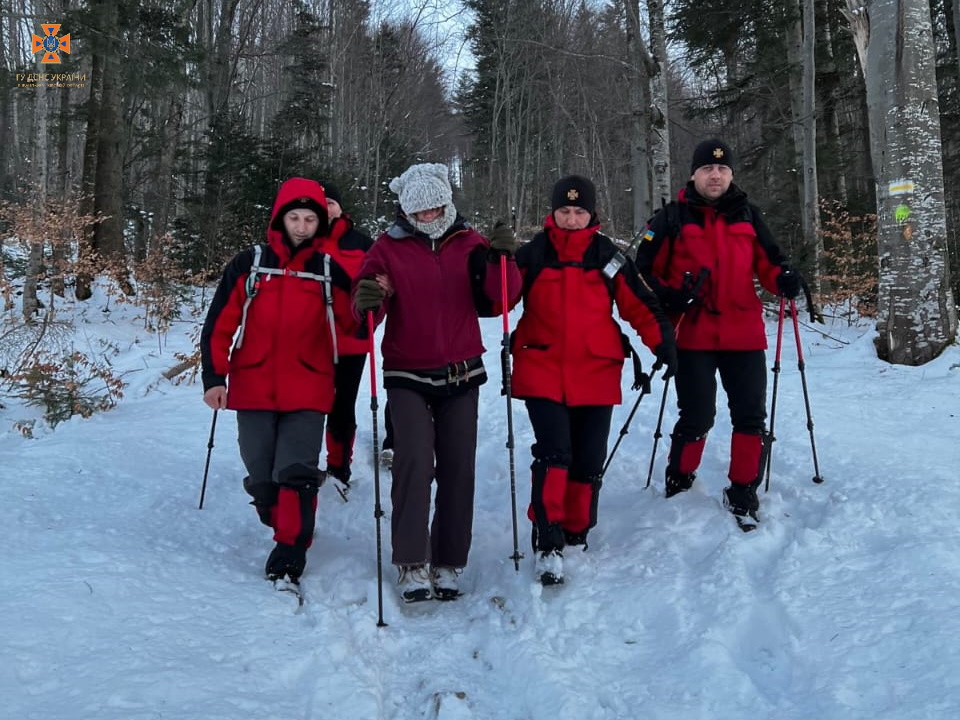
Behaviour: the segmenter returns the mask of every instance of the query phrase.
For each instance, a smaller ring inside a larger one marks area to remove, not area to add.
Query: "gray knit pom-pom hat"
[[[444,207],[452,203],[452,190],[447,166],[439,163],[426,163],[411,166],[398,177],[394,178],[389,184],[390,190],[398,195],[402,210],[408,215],[430,209]]]

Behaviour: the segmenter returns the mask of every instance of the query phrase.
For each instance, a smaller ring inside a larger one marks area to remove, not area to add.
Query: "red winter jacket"
[[[497,316],[502,310],[499,264],[488,261],[489,241],[459,218],[439,240],[434,241],[415,231],[402,216],[392,227],[378,238],[364,260],[358,278],[370,278],[382,273],[389,277],[395,292],[385,300],[381,314],[387,313],[382,346],[384,371],[393,370],[431,370],[479,358],[485,350],[482,344],[478,316]],[[508,263],[508,296],[512,304],[520,295],[520,276],[513,261]]]
[[[331,256],[335,262],[343,268],[352,280],[357,276],[366,254],[373,245],[373,241],[370,237],[354,228],[353,221],[348,216],[344,215],[333,220],[329,234],[324,237],[320,249]],[[363,355],[369,351],[369,343],[367,339],[358,338],[355,333],[356,325],[351,317],[351,325],[346,329],[338,323],[337,327],[338,349],[341,355]]]
[[[778,292],[776,281],[785,259],[762,218],[759,209],[747,201],[747,195],[734,184],[715,204],[709,204],[695,191],[692,181],[679,193],[678,201],[659,211],[650,221],[646,235],[637,252],[637,266],[659,297],[675,323],[679,323],[677,345],[680,349],[737,351],[765,349],[767,345],[761,303],[754,282],[756,276],[764,288],[774,294]],[[681,289],[686,272],[693,278],[699,277],[704,267],[709,271],[699,293],[698,300],[686,313],[681,324],[682,313],[670,307],[671,290]]]
[[[281,412],[312,410],[326,413],[331,410],[334,397],[334,370],[332,333],[328,320],[325,283],[313,278],[300,277],[288,273],[303,272],[323,275],[325,254],[319,252],[323,239],[318,237],[294,250],[282,231],[272,228],[292,200],[305,197],[315,200],[321,209],[327,206],[320,184],[301,178],[294,178],[282,184],[275,202],[266,244],[261,245],[260,268],[280,268],[285,274],[258,274],[255,293],[248,304],[247,282],[254,262],[254,247],[235,255],[227,266],[214,296],[202,331],[200,343],[204,389],[228,384],[228,408],[236,410],[267,410]],[[349,306],[349,278],[343,268],[331,261],[331,288],[336,322],[356,332],[357,326]],[[234,335],[242,323],[245,305],[246,313],[242,338],[234,346]]]
[[[617,248],[610,239],[598,232],[599,224],[573,232],[556,227],[552,214],[547,217],[544,230],[519,249],[516,261],[524,277],[523,312],[511,342],[513,360],[512,395],[518,398],[544,398],[570,406],[589,405],[612,405],[621,403],[621,374],[626,352],[625,339],[613,314],[614,300],[620,314],[637,332],[645,345],[652,350],[673,333],[651,290],[644,285],[631,260],[627,258],[611,280],[602,271],[617,253]]]

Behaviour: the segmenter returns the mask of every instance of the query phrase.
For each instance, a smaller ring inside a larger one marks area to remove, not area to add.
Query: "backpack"
[[[327,318],[332,338],[334,364],[337,364],[339,359],[333,305],[331,258],[329,254],[323,253],[323,274],[260,266],[263,246],[259,244],[253,247],[253,262],[245,283],[246,298],[242,310],[239,332],[235,345],[236,349],[242,346],[249,306],[258,293],[262,276],[267,275],[290,276],[313,280],[322,284],[325,301]]]

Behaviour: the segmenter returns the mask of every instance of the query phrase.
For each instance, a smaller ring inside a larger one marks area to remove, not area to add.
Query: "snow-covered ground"
[[[499,392],[500,320],[483,320],[491,382],[482,389],[474,546],[460,601],[409,608],[398,603],[394,569],[384,564],[384,616],[389,627],[377,628],[377,583],[369,383],[361,388],[354,492],[345,505],[328,484],[321,491],[316,537],[303,581],[308,604],[298,613],[293,597],[274,592],[261,576],[271,539],[246,502],[233,413],[220,412],[203,510],[197,508],[212,416],[197,385],[174,385],[160,376],[189,345],[196,325],[179,321],[162,342],[145,332],[133,306],[107,306],[99,295],[77,311],[80,349],[113,348],[112,365],[130,384],[118,408],[24,438],[12,426],[37,412],[10,400],[0,412],[0,470],[4,500],[0,536],[0,694],[4,718],[47,720],[421,718],[507,720],[613,719],[944,720],[960,715],[960,347],[919,368],[890,366],[875,359],[869,325],[801,329],[822,485],[811,483],[814,469],[791,325],[786,326],[770,490],[761,496],[761,528],[744,535],[721,506],[730,432],[723,399],[694,490],[666,502],[661,480],[674,414],[671,392],[651,488],[644,488],[663,381],[656,379],[608,471],[588,552],[567,552],[565,586],[545,589],[533,582],[526,508],[531,434],[522,403],[514,403],[521,568],[514,571],[505,403]],[[635,398],[625,373],[626,403],[615,411],[611,448]],[[389,514],[389,472],[381,474],[381,500]],[[389,557],[389,517],[382,525],[385,559]]]

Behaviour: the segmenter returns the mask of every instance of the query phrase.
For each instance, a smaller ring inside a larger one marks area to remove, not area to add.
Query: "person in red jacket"
[[[637,254],[637,266],[669,312],[676,327],[679,360],[676,388],[679,417],[674,427],[665,480],[665,494],[668,498],[692,488],[708,434],[715,421],[718,371],[727,396],[733,429],[728,476],[730,484],[724,491],[724,503],[745,531],[756,527],[759,502],[755,488],[759,485],[765,433],[766,339],[761,302],[755,288],[754,277],[767,291],[795,299],[802,286],[800,274],[790,267],[763,220],[760,210],[748,201],[746,193],[733,182],[734,155],[728,144],[716,138],[699,143],[693,154],[690,180],[675,200],[652,217]]]
[[[326,444],[326,473],[341,483],[344,491],[349,488],[351,476],[351,466],[356,428],[356,401],[368,350],[368,341],[360,338],[338,326],[337,333],[339,360],[335,369],[335,397],[333,407],[327,420],[325,440]],[[351,280],[357,275],[366,253],[374,243],[370,237],[356,229],[350,216],[343,211],[340,190],[333,183],[323,182],[322,186],[325,193],[330,230],[325,236],[320,249],[331,256],[350,276]]]
[[[399,196],[400,209],[393,227],[379,237],[367,254],[354,285],[353,298],[358,317],[372,311],[386,322],[382,341],[383,381],[393,420],[394,449],[391,495],[392,562],[399,567],[399,588],[402,601],[453,600],[460,594],[458,575],[467,563],[472,537],[479,388],[487,379],[482,359],[484,351],[478,317],[497,316],[501,311],[500,252],[511,256],[517,244],[508,227],[493,244],[467,224],[454,207],[447,166],[440,164],[417,164],[392,180],[389,188]],[[515,300],[520,290],[520,277],[512,258],[508,264],[508,296]],[[431,484],[436,479],[435,508],[431,522]]]
[[[320,184],[304,178],[291,178],[282,184],[275,199],[265,243],[240,252],[227,265],[209,308],[200,339],[204,403],[216,410],[236,410],[240,455],[248,473],[243,483],[262,522],[273,529],[275,545],[266,562],[265,573],[269,579],[299,582],[313,535],[318,488],[323,476],[318,469],[325,417],[334,404],[335,326],[358,329],[349,304],[350,277],[330,256],[320,251],[328,228],[326,199]]]
[[[534,433],[531,501],[527,515],[532,522],[536,575],[543,585],[561,584],[564,580],[562,556],[565,545],[586,545],[587,532],[597,524],[597,508],[613,406],[621,402],[621,373],[630,345],[613,314],[613,304],[664,366],[668,378],[676,367],[676,354],[672,330],[653,293],[643,284],[632,263],[601,230],[596,211],[596,190],[591,180],[574,174],[557,181],[552,192],[552,212],[546,217],[543,230],[517,251],[517,264],[523,276],[523,312],[512,338],[512,396],[524,400]]]

